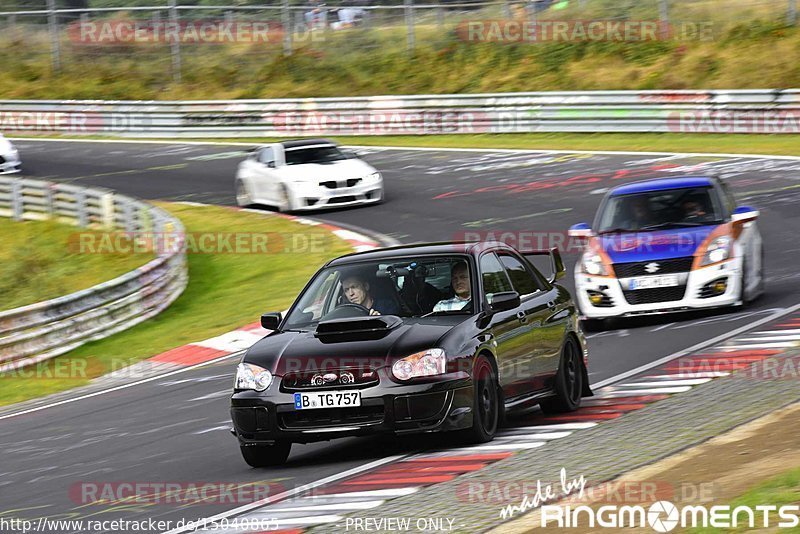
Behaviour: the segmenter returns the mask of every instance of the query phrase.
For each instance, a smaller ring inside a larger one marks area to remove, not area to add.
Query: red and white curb
[[[517,422],[520,426],[501,430],[493,442],[474,446],[437,450],[409,456],[314,489],[234,516],[242,520],[264,520],[283,534],[303,532],[305,528],[320,525],[334,525],[345,520],[345,515],[368,511],[394,498],[414,493],[427,486],[451,480],[461,475],[479,470],[523,450],[545,447],[550,442],[643,408],[650,404],[690,390],[696,386],[737,371],[744,371],[756,364],[786,356],[791,349],[800,349],[800,313],[762,325],[763,330],[744,333],[695,354],[690,354],[614,384],[601,387],[595,391],[595,396],[584,400],[580,409],[572,413],[550,416],[539,413]],[[258,532],[239,529],[229,529],[225,532]]]

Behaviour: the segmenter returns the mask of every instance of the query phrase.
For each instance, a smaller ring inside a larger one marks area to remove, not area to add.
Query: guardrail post
[[[788,0],[788,5],[787,20],[788,24],[793,26],[797,24],[797,0]]]
[[[102,225],[108,231],[114,231],[115,229],[114,193],[105,193],[100,198],[100,202]]]
[[[89,222],[88,217],[87,199],[85,191],[80,190],[75,194],[76,204],[76,208],[78,216],[78,226],[83,227],[87,227]]]
[[[175,83],[181,83],[181,63],[180,42],[176,38],[171,44],[171,53],[173,77]],[[177,28],[179,21],[179,16],[177,8],[177,0],[169,0],[169,14],[170,24]]]
[[[48,183],[45,188],[44,192],[45,198],[45,206],[47,213],[49,219],[53,220],[57,220],[57,216],[55,206],[55,191],[54,193],[55,185],[52,183]]]
[[[124,212],[123,222],[126,232],[131,233],[135,232],[135,213],[132,204],[127,200],[123,205],[123,214]]]
[[[281,7],[281,18],[284,31],[283,42],[283,47],[284,55],[289,56],[293,54],[293,31],[291,11],[289,4],[289,0],[282,0]],[[310,38],[313,31],[313,27],[307,30]]]
[[[18,221],[22,220],[24,211],[24,202],[22,192],[22,180],[13,180],[11,184],[11,198],[12,216],[14,220]]]
[[[436,9],[436,11],[437,27],[442,28],[444,25],[444,11],[442,7],[438,6]]]
[[[57,16],[55,12],[56,8],[55,0],[47,0],[48,18],[48,26],[51,44],[51,55],[53,70],[55,72],[59,72],[61,68],[61,62],[60,45]]]
[[[404,0],[405,10],[405,18],[407,29],[407,48],[409,51],[413,51],[415,47],[414,13],[413,0]]]
[[[502,8],[503,10],[503,14],[505,19],[510,19],[512,18],[512,14],[511,7],[508,1],[504,0]]]
[[[669,26],[669,0],[659,0],[659,17],[661,38],[665,39],[669,38],[670,33]]]

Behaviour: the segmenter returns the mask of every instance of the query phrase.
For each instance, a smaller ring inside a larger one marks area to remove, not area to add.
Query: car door
[[[275,159],[274,150],[270,145],[259,150],[257,159],[257,163],[254,175],[254,183],[257,197],[273,204],[277,202],[278,196],[278,180],[275,174]]]
[[[515,290],[520,293],[522,310],[527,318],[530,355],[534,372],[532,377],[531,392],[550,388],[549,382],[558,370],[560,353],[569,314],[559,309],[557,302],[557,290],[549,284],[533,266],[511,251],[500,251],[498,255]]]
[[[521,306],[510,310],[498,311],[491,316],[488,328],[496,344],[496,351],[499,374],[498,378],[507,400],[532,391],[534,373],[530,351],[530,328]],[[494,251],[483,253],[480,258],[481,286],[484,296],[484,306],[488,306],[493,294],[514,290],[504,268]]]

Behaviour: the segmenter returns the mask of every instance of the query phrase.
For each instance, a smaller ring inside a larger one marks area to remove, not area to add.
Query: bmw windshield
[[[718,196],[712,186],[653,191],[609,197],[596,225],[598,234],[646,231],[681,228],[719,224],[723,223],[723,213]]]
[[[315,328],[319,321],[375,315],[395,315],[401,317],[416,317],[451,314],[467,315],[472,313],[472,268],[466,256],[447,255],[410,258],[387,259],[379,262],[364,262],[330,267],[320,271],[301,296],[284,324],[285,330],[309,330]]]
[[[285,159],[286,165],[292,165],[309,164],[313,163],[320,164],[328,163],[347,159],[347,156],[339,150],[336,146],[330,145],[324,146],[313,146],[305,148],[286,149],[285,154]]]

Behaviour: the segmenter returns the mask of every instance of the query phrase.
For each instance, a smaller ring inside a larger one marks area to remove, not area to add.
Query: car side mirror
[[[552,269],[552,273],[549,279],[550,284],[554,283],[561,278],[566,274],[566,269],[563,260],[557,247],[550,248],[550,256]]]
[[[261,325],[264,329],[271,330],[276,330],[280,324],[282,320],[282,316],[281,312],[272,312],[266,313],[261,315]]]
[[[759,215],[759,211],[752,207],[748,206],[739,206],[733,211],[731,218],[732,222],[743,222],[755,220]]]
[[[488,297],[489,308],[491,312],[496,312],[514,309],[520,305],[520,296],[518,292],[514,291],[509,291],[505,292],[501,292],[493,294]]]
[[[345,149],[341,150],[342,154],[344,155],[346,159],[356,159],[359,157],[358,156],[355,151],[349,150],[343,150]]]
[[[587,239],[593,236],[593,233],[589,224],[585,223],[579,223],[570,227],[568,231],[568,236],[570,237]]]
[[[266,166],[269,168],[275,168],[276,166],[275,162],[274,161],[270,161],[266,163],[265,162],[265,167]]]

